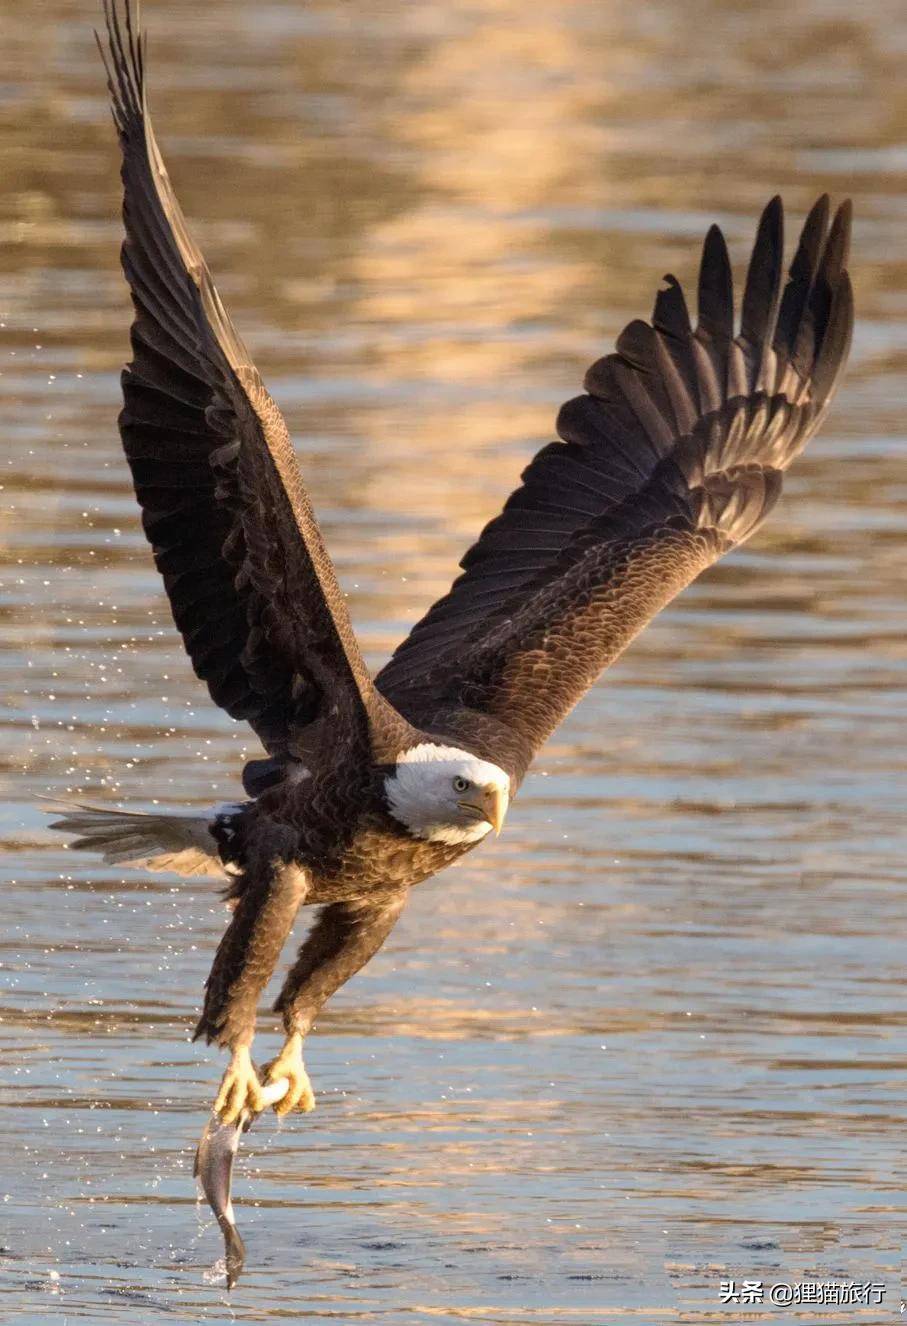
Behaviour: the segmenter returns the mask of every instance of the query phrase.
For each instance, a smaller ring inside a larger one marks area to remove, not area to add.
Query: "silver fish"
[[[226,1124],[212,1111],[197,1147],[193,1172],[224,1236],[227,1289],[233,1289],[243,1269],[245,1260],[245,1246],[236,1226],[231,1194],[233,1167],[242,1134],[249,1130],[256,1116],[250,1110],[243,1110],[236,1122]],[[269,1082],[261,1089],[265,1108],[281,1099],[289,1087],[288,1080],[281,1078],[274,1082]]]
[[[242,1133],[252,1122],[248,1114],[235,1123],[225,1124],[212,1111],[197,1148],[193,1172],[224,1236],[227,1288],[232,1290],[243,1268],[245,1259],[245,1246],[236,1226],[231,1193],[233,1166]]]

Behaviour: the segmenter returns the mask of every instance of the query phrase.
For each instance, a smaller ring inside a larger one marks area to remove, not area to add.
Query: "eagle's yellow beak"
[[[496,835],[500,833],[509,804],[509,798],[508,791],[496,784],[491,784],[480,789],[476,801],[462,801],[458,804],[463,808],[475,811],[493,827]]]

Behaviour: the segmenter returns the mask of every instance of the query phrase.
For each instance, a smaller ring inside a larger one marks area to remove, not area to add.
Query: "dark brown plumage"
[[[271,1071],[292,1081],[285,1106],[311,1101],[300,1048],[326,998],[378,949],[403,908],[408,889],[462,855],[499,823],[534,754],[595,679],[659,610],[708,566],[755,531],[779,497],[783,472],[820,424],[846,359],[853,315],[846,261],[850,211],[845,203],[829,226],[829,200],[821,198],[807,219],[782,293],[782,203],[772,199],[760,221],[736,331],[730,262],[721,230],[711,228],[703,247],[695,328],[678,281],[666,276],[650,323],[634,321],[586,377],[586,392],[562,407],[556,441],[535,456],[514,494],[463,559],[463,575],[415,627],[373,683],[366,671],[331,563],[325,551],[284,424],[221,302],[202,257],[191,238],[159,155],[145,101],[143,58],[129,11],[107,0],[108,74],[123,162],[125,243],[123,266],[133,297],[132,361],[124,372],[120,429],[146,531],[189,656],[217,704],[254,727],[268,754],[245,768],[246,802],[202,817],[116,815],[76,807],[59,824],[81,835],[75,846],[152,868],[227,870],[234,913],[214,960],[198,1031],[235,1052],[217,1103],[227,1118],[256,1107],[258,1084],[248,1056],[259,999],[301,904],[323,905],[277,1000],[289,1041]]]
[[[781,201],[775,197],[762,215],[744,292],[741,331],[735,336],[731,268],[722,231],[712,226],[704,244],[699,282],[699,321],[693,328],[681,287],[671,275],[657,298],[651,324],[633,321],[619,338],[617,352],[593,364],[585,378],[586,393],[562,407],[557,428],[562,441],[542,449],[522,475],[522,483],[463,559],[464,574],[414,628],[377,679],[380,690],[416,724],[453,736],[468,735],[482,714],[486,741],[506,743],[511,765],[522,775],[535,753],[600,672],[671,598],[716,559],[755,532],[780,495],[782,474],[820,424],[847,354],[852,324],[852,296],[845,269],[851,208],[841,206],[828,232],[828,198],[818,200],[804,227],[783,299],[781,293],[783,234]]]

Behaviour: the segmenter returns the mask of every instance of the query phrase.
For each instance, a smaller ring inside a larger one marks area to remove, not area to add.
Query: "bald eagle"
[[[402,912],[409,891],[498,831],[531,761],[567,713],[656,613],[718,558],[754,534],[779,497],[783,473],[824,419],[849,348],[854,313],[846,260],[851,210],[846,202],[831,220],[827,196],[811,209],[783,284],[783,211],[777,196],[762,213],[746,279],[737,329],[728,250],[720,228],[710,228],[702,250],[695,326],[679,282],[666,276],[650,322],[634,320],[585,376],[585,391],[560,409],[555,441],[535,455],[505,506],[465,554],[460,575],[373,679],[365,665],[282,418],[227,312],[178,204],[152,129],[145,90],[144,47],[128,7],[106,0],[106,63],[124,184],[122,264],[135,307],[119,428],[148,539],[191,663],[219,707],[251,725],[267,753],[243,769],[244,800],[203,815],[143,815],[73,806],[55,826],[77,835],[74,848],[101,851],[108,862],[227,877],[232,914],[213,961],[196,1032],[231,1052],[214,1108],[225,1124],[261,1109],[267,1084],[290,1083],[276,1110],[310,1109],[315,1101],[303,1061],[303,1043],[325,1001],[376,953]],[[302,905],[321,908],[275,1002],[287,1035],[282,1052],[259,1076],[250,1057],[259,1000]]]

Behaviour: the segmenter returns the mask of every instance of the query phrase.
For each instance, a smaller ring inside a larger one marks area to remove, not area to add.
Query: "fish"
[[[242,1134],[248,1131],[257,1116],[245,1109],[233,1123],[225,1124],[213,1110],[208,1119],[197,1147],[193,1172],[223,1234],[225,1248],[226,1286],[229,1291],[234,1287],[245,1265],[245,1245],[237,1227],[231,1193],[234,1164]],[[266,1106],[273,1104],[285,1094],[289,1087],[287,1080],[282,1078],[263,1087]]]
[[[232,1290],[241,1273],[245,1262],[245,1245],[236,1225],[231,1193],[233,1167],[243,1129],[243,1122],[225,1124],[212,1112],[197,1147],[193,1172],[224,1236],[227,1288]]]

